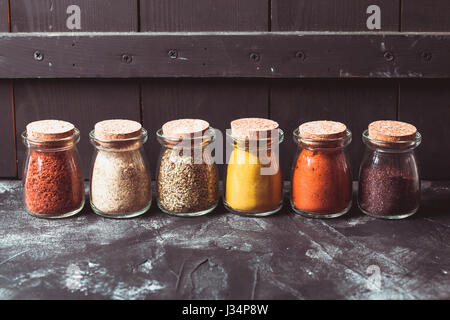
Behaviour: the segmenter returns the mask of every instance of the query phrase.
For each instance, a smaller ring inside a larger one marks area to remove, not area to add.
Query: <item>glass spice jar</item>
[[[396,121],[377,121],[370,124],[367,130],[363,133],[362,138],[366,146],[366,151],[360,169],[358,200],[358,205],[364,213],[377,218],[394,219],[401,219],[413,215],[418,209],[420,205],[420,178],[418,165],[414,150],[421,144],[421,135],[414,126],[407,123]]]
[[[90,187],[90,201],[93,211],[99,215],[111,218],[129,218],[138,216],[145,213],[151,207],[151,181],[148,163],[142,145],[148,140],[147,131],[136,121],[116,119],[98,122],[90,134],[90,140],[95,148],[92,164]]]
[[[282,177],[279,161],[279,144],[284,140],[284,134],[277,122],[268,119],[256,118],[243,118],[231,122],[231,131],[227,130],[227,142],[231,151],[225,173],[225,187],[224,206],[232,213],[248,216],[257,217],[272,215],[281,209],[283,200]]]
[[[191,217],[204,215],[212,211],[217,206],[219,199],[218,174],[212,153],[216,136],[215,131],[208,122],[198,119],[180,119],[167,122],[157,132],[157,138],[162,147],[158,163],[157,176],[157,204],[162,211],[174,216]]]
[[[31,123],[26,126],[26,131],[22,133],[22,138],[27,150],[23,175],[23,193],[26,210],[32,215],[41,218],[62,218],[72,216],[81,211],[84,205],[84,189],[78,152],[76,146],[80,138],[79,130],[72,123],[56,120],[44,120]]]
[[[304,123],[294,131],[294,140],[298,147],[292,169],[291,190],[291,206],[295,212],[307,217],[316,218],[331,218],[338,217],[348,212],[352,205],[352,181],[350,165],[346,151],[346,147],[351,143],[352,134],[343,123],[330,121],[315,121]]]

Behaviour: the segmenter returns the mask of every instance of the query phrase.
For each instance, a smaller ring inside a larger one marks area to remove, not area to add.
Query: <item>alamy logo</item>
[[[80,30],[81,28],[81,10],[79,6],[77,5],[71,5],[67,8],[66,12],[69,16],[66,21],[66,25],[69,30]]]
[[[81,270],[78,266],[74,264],[70,264],[66,270],[66,277],[67,275],[66,282],[66,287],[71,290],[77,290],[81,289],[81,283],[83,276]]]
[[[381,288],[381,271],[379,266],[377,265],[371,265],[366,269],[366,273],[370,275],[367,280],[366,284],[368,289],[371,290],[379,291]]]
[[[369,30],[380,30],[381,28],[381,10],[379,6],[377,5],[370,5],[367,9],[366,13],[371,15],[367,18],[367,20],[366,25]]]

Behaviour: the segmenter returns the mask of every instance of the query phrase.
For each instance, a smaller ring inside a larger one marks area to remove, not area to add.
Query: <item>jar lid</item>
[[[193,138],[197,136],[203,136],[210,127],[209,122],[199,119],[179,119],[177,120],[173,120],[165,123],[162,127],[162,131],[164,136],[171,138],[178,139],[188,139]]]
[[[279,128],[279,124],[272,120],[261,118],[241,118],[231,122],[231,133],[232,137],[240,139],[257,139],[261,137],[266,138],[270,138],[271,131]]]
[[[116,119],[111,120],[106,120],[99,122],[95,124],[94,132],[95,138],[102,140],[119,140],[135,138],[140,136],[142,132],[142,125],[138,122],[132,120]]]
[[[322,140],[332,140],[342,138],[346,136],[347,128],[345,124],[339,122],[331,121],[322,120],[318,121],[306,122],[299,126],[299,133],[300,137],[309,139]]]
[[[380,141],[387,142],[391,142],[410,141],[415,139],[417,131],[416,127],[410,124],[404,122],[388,120],[383,120],[372,122],[368,127],[368,132],[369,138]]]
[[[39,120],[41,121],[30,122],[26,127],[26,131],[28,139],[33,139],[43,141],[52,141],[59,140],[70,137],[74,135],[75,127],[74,125],[68,122],[59,120]]]

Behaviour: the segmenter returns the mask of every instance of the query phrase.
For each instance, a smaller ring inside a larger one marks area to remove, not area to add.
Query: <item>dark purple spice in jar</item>
[[[420,184],[417,174],[412,170],[403,170],[396,166],[383,163],[377,164],[368,161],[361,169],[360,176],[359,205],[364,211],[381,216],[395,216],[408,215],[412,212],[416,211],[419,206],[420,200]]]
[[[420,205],[420,182],[419,171],[414,150],[421,142],[421,135],[414,126],[403,122],[393,121],[377,121],[370,124],[368,129],[363,134],[363,140],[366,145],[366,152],[360,168],[360,174],[358,198],[358,205],[364,213],[380,218],[399,219],[407,217],[415,213]]]

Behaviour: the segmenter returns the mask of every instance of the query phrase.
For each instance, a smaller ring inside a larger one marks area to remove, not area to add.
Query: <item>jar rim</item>
[[[44,149],[67,149],[71,145],[61,146],[65,144],[63,143],[68,143],[73,142],[73,144],[77,144],[80,140],[80,133],[79,129],[75,127],[72,135],[67,137],[56,139],[46,140],[30,138],[27,133],[27,130],[23,131],[21,135],[23,141],[26,146],[30,146],[30,145],[38,147]],[[53,145],[57,145],[54,148]]]
[[[162,128],[158,129],[156,132],[157,138],[160,143],[170,143],[171,145],[175,145],[185,143],[194,144],[194,145],[199,142],[204,143],[211,143],[215,140],[216,136],[215,129],[212,127],[210,127],[200,136],[195,135],[194,137],[188,138],[187,137],[183,138],[176,138],[164,135],[163,132]]]
[[[417,147],[421,144],[422,140],[422,136],[418,130],[416,133],[414,139],[411,139],[399,141],[388,141],[378,140],[370,137],[368,129],[366,129],[362,134],[362,139],[365,144],[370,143],[378,147],[388,149],[413,149]]]
[[[237,137],[232,135],[232,131],[231,129],[227,129],[226,131],[226,135],[232,139],[237,142],[247,142],[251,141],[266,142],[271,142],[275,139],[271,137],[263,138],[252,139],[246,138]],[[278,144],[282,143],[284,140],[284,131],[280,128],[275,128],[277,129],[273,129],[278,131]]]
[[[142,127],[141,130],[141,134],[135,137],[120,139],[102,139],[95,136],[95,129],[92,130],[89,134],[90,139],[97,142],[104,143],[124,142],[134,142],[139,140],[143,140],[144,143],[148,137],[148,133],[146,129]]]
[[[352,139],[352,132],[347,128],[344,136],[336,138],[322,139],[318,139],[305,137],[300,135],[299,128],[296,128],[293,132],[294,141],[298,143],[303,143],[310,146],[312,148],[317,149],[326,148],[326,144],[331,143],[329,145],[334,144],[333,148],[339,149],[344,148],[349,145]],[[314,145],[318,145],[320,147],[314,147]],[[339,144],[340,141],[343,144]]]

